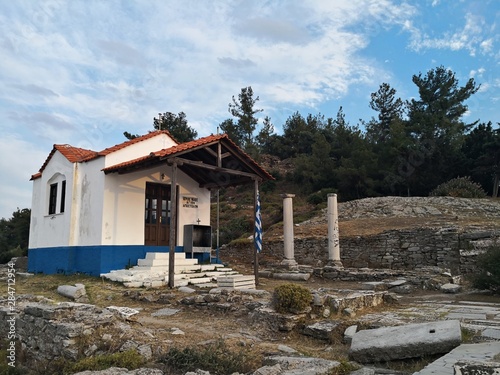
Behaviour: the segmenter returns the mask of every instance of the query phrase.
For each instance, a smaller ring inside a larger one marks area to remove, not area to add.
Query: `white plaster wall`
[[[107,167],[126,161],[149,155],[150,153],[177,145],[172,139],[165,134],[161,133],[157,136],[141,141],[109,154],[105,158],[105,167]]]
[[[72,203],[74,212],[71,222],[71,245],[80,246],[101,245],[102,228],[104,191],[104,180],[105,176],[101,169],[104,167],[104,158],[99,158],[83,163],[77,163],[76,168],[77,182],[74,186],[74,191]]]
[[[41,184],[42,178],[37,179],[33,180],[32,197],[31,212],[30,225],[29,244],[29,248],[36,248],[38,244],[39,240],[39,227],[42,223],[43,217],[42,206],[44,202],[40,199],[42,191],[41,188]]]
[[[116,173],[109,174],[105,176],[103,211],[102,234],[102,245],[144,245],[144,221],[145,187],[147,182],[170,184],[171,168],[165,165],[164,167],[157,167],[149,170],[120,175]],[[183,232],[184,224],[196,224],[199,217],[201,225],[210,225],[210,190],[199,188],[197,183],[179,170],[177,179],[179,187],[178,203],[183,195],[194,196],[198,197],[198,208],[183,208],[182,204],[178,204],[178,214],[177,245],[183,245]],[[160,178],[161,173],[165,174],[164,180]]]
[[[58,246],[67,246],[69,242],[71,210],[71,187],[73,183],[73,164],[68,161],[62,154],[56,151],[42,173],[42,176],[34,181],[33,186],[33,191],[31,221],[29,247],[34,248]],[[49,205],[49,201],[50,183],[58,183],[56,214],[48,215]],[[60,213],[60,206],[62,181],[66,179],[65,212]]]

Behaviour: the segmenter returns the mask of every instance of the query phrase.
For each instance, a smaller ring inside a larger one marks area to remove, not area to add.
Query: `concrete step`
[[[145,259],[164,259],[168,260],[170,255],[168,252],[147,252],[146,255]],[[183,252],[175,252],[174,255],[176,260],[179,259],[186,259],[185,253]]]
[[[238,289],[244,288],[247,289],[255,289],[255,275],[232,275],[226,276],[217,277],[217,287],[226,287]]]
[[[168,267],[169,265],[169,259],[160,259],[152,258],[154,259],[149,259],[145,258],[147,259],[139,259],[138,262],[138,266],[141,267],[145,266],[148,267],[152,267],[159,266]],[[198,263],[198,259],[193,259],[177,258],[173,261],[175,266],[180,265],[197,265]]]
[[[201,277],[197,278],[191,278],[189,279],[189,283],[194,285],[199,284],[210,283],[212,280],[212,278],[208,277]]]

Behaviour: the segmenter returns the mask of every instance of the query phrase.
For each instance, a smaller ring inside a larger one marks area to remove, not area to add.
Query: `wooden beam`
[[[226,173],[232,175],[243,176],[251,178],[255,178],[260,177],[254,173],[245,172],[233,169],[220,167],[213,165],[207,164],[203,162],[180,158],[174,158],[178,165],[184,165],[182,164],[188,165],[197,166],[195,167],[211,170],[220,173]]]

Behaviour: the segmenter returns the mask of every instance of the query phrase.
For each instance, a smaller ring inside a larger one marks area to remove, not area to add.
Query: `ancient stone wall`
[[[451,270],[452,274],[469,274],[475,271],[475,257],[493,243],[498,234],[492,231],[470,232],[465,232],[453,227],[436,229],[432,228],[419,228],[408,230],[393,230],[370,236],[358,237],[341,237],[341,259],[344,267],[412,270],[427,267],[438,267]],[[328,262],[327,237],[315,237],[311,238],[295,238],[294,247],[295,260],[300,264],[310,265],[315,267],[324,265]],[[283,241],[278,241],[264,242],[264,251],[270,255],[279,258],[283,256]],[[484,245],[485,239],[489,243]]]

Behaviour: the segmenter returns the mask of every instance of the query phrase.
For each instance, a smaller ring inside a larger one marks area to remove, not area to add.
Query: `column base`
[[[341,261],[339,260],[329,260],[327,264],[328,267],[331,267],[339,269],[343,269],[343,265]]]
[[[298,263],[293,259],[285,259],[281,261],[281,265],[284,266],[291,268],[294,267],[298,266]]]

